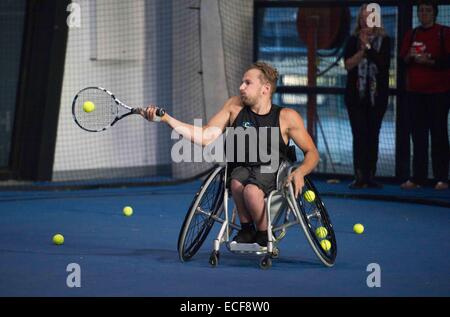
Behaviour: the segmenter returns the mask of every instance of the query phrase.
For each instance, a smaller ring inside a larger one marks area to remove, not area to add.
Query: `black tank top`
[[[262,162],[259,153],[261,153],[259,148],[260,144],[259,139],[260,141],[261,128],[267,128],[267,145],[268,149],[264,149],[264,153],[271,154],[271,128],[277,128],[279,161],[291,159],[289,147],[285,143],[281,135],[280,122],[279,118],[282,107],[272,104],[269,113],[262,115],[257,114],[251,110],[249,106],[244,106],[231,126],[234,128],[242,127],[244,130],[250,127],[254,127],[256,132],[258,142],[256,146],[257,152],[257,162],[251,162],[249,152],[251,148],[249,143],[251,138],[245,137],[245,162],[238,162],[237,157],[237,138],[235,135],[234,146],[234,159],[231,165],[234,166],[250,166],[271,164],[269,162]]]

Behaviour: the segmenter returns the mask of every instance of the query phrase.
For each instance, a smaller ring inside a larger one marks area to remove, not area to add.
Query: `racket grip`
[[[162,117],[163,117],[166,112],[163,108],[157,108],[156,111],[156,117],[155,115],[152,121],[156,122],[160,122]]]
[[[157,122],[161,121],[161,119],[164,115],[166,113],[165,109],[161,108],[156,108],[156,113],[155,111],[156,116],[154,116],[152,121]],[[147,108],[134,108],[132,111],[132,113],[137,114],[145,114],[144,117],[148,119],[146,115],[146,112]]]

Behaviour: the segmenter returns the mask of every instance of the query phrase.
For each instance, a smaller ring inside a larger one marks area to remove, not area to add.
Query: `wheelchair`
[[[193,199],[186,215],[179,234],[178,243],[178,249],[179,257],[182,262],[190,260],[200,249],[215,223],[221,223],[219,232],[213,243],[213,249],[209,258],[209,263],[213,268],[219,264],[220,245],[225,244],[229,251],[236,253],[244,253],[262,255],[259,264],[260,268],[267,269],[272,266],[272,259],[276,259],[280,255],[278,245],[285,236],[288,228],[293,227],[301,227],[312,249],[319,259],[325,266],[330,267],[334,265],[337,253],[337,247],[335,235],[330,218],[317,190],[309,177],[305,177],[305,184],[300,195],[295,199],[292,182],[287,187],[283,184],[286,178],[298,165],[291,164],[287,161],[283,161],[278,169],[276,181],[278,186],[266,197],[266,215],[268,219],[268,242],[267,247],[262,247],[256,243],[237,243],[232,240],[233,230],[240,230],[236,206],[229,215],[228,209],[230,193],[226,186],[227,182],[227,166],[216,166],[203,183]],[[321,242],[326,239],[325,243],[332,248],[322,247]],[[311,191],[316,195],[311,195],[305,196],[306,191]]]

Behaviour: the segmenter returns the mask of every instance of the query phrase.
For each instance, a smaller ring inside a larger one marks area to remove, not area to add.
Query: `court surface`
[[[262,270],[258,268],[259,257],[232,254],[222,245],[219,266],[213,269],[208,263],[213,237],[218,232],[216,226],[197,255],[190,262],[180,263],[177,251],[178,234],[187,208],[201,182],[196,181],[176,186],[144,187],[71,191],[5,191],[0,193],[0,296],[245,296],[441,296],[450,296],[449,208],[417,204],[333,197],[328,195],[323,197],[336,231],[338,254],[335,266],[327,269],[316,258],[299,226],[291,228],[280,245],[280,258],[273,261],[271,270]],[[78,263],[81,271],[81,288],[70,288],[65,284],[69,273],[65,270],[70,263]],[[369,288],[366,282],[369,275],[367,268],[370,263],[379,264],[381,287]],[[57,232],[64,234],[65,242],[62,246],[52,245],[51,238]],[[351,227],[356,223],[363,223],[366,231],[361,235],[354,234]],[[122,208],[127,205],[134,207],[133,217],[122,216]],[[330,185],[318,180],[316,184],[320,192],[330,191]],[[384,190],[388,192],[397,190],[387,185]]]

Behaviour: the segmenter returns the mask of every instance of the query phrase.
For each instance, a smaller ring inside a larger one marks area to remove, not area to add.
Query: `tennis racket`
[[[125,104],[115,97],[114,94],[102,87],[88,87],[79,91],[72,102],[72,113],[75,123],[81,128],[90,132],[98,132],[103,131],[112,126],[120,120],[132,114],[142,114],[145,112],[145,108],[133,108]],[[161,108],[157,108],[156,115],[152,121],[160,121],[162,116],[165,114],[165,110]]]

